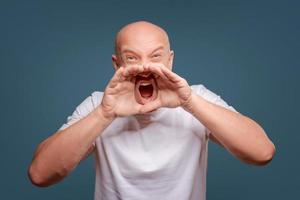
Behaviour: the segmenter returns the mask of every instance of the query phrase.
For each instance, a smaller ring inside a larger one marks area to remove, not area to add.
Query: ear
[[[112,63],[115,70],[117,70],[119,68],[119,64],[117,56],[114,54],[112,56]]]
[[[173,64],[174,55],[174,51],[172,50],[171,49],[168,62],[170,70],[172,70]]]

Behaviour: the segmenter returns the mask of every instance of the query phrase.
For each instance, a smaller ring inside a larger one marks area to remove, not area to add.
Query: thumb
[[[141,106],[140,110],[141,114],[147,113],[155,110],[161,107],[161,102],[158,100],[154,100],[156,101],[152,101]]]

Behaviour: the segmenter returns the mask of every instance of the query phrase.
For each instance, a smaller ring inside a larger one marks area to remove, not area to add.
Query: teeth
[[[147,86],[152,84],[148,82],[147,82],[143,82],[139,84],[142,86]]]
[[[147,78],[148,77],[152,75],[149,73],[142,73],[140,74],[139,75],[139,76]]]

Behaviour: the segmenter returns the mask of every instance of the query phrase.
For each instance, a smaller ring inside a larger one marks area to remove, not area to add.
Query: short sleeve
[[[206,100],[210,102],[223,107],[230,110],[238,113],[238,112],[234,107],[230,105],[221,98],[221,96],[216,94],[208,89],[203,85],[194,85],[190,87],[196,92],[196,94],[202,97]],[[207,127],[205,131],[208,136],[211,132]]]
[[[96,108],[100,103],[102,99],[102,92],[95,91],[76,107],[72,114],[67,117],[67,121],[57,130],[63,130],[75,123],[86,116]],[[95,142],[92,144],[95,145]]]

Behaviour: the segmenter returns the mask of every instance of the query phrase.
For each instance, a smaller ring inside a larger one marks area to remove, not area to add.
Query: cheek
[[[172,56],[165,56],[163,62],[166,67],[170,69],[172,69],[172,63],[173,59],[172,61]]]
[[[122,66],[126,65],[125,64],[125,62],[123,58],[121,57],[119,61],[119,65]]]
[[[172,67],[171,64],[172,66],[172,61],[171,63],[168,57],[163,57],[159,60],[157,60],[156,63],[161,63],[162,64],[169,69],[173,68]],[[151,61],[154,63],[155,63],[155,62]]]
[[[163,64],[164,64],[164,67],[165,65],[168,69],[172,69],[172,61],[168,59],[166,59]]]
[[[127,67],[125,66],[137,65],[141,63],[138,61],[128,61],[124,60],[122,63],[122,66]]]

